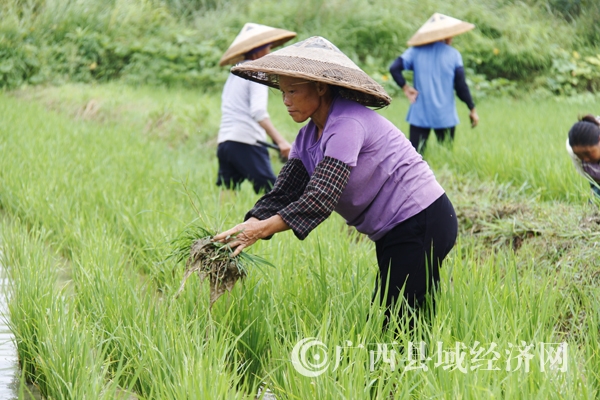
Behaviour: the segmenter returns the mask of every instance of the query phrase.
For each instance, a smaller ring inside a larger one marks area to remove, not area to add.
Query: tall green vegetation
[[[208,114],[200,131],[184,138],[147,133],[155,110],[171,110],[173,128],[190,123],[184,117],[191,102],[218,104],[218,96],[190,91],[109,86],[67,86],[36,91],[36,97],[1,95],[0,158],[0,206],[4,217],[0,226],[1,262],[12,282],[9,295],[10,319],[25,377],[39,386],[46,398],[128,398],[132,392],[138,399],[179,399],[186,398],[253,399],[264,382],[279,398],[360,399],[449,398],[503,398],[594,399],[599,394],[597,253],[594,243],[599,219],[597,209],[587,203],[589,189],[573,170],[563,149],[565,129],[582,106],[550,100],[496,100],[480,107],[480,116],[488,122],[474,130],[458,129],[455,154],[432,142],[427,157],[454,203],[461,222],[460,239],[444,267],[436,315],[411,332],[404,329],[407,320],[391,321],[400,327],[398,335],[380,330],[384,310],[371,304],[376,268],[373,244],[349,230],[335,214],[301,242],[288,231],[254,245],[249,251],[270,261],[276,268],[249,270],[247,279],[209,309],[208,288],[191,279],[179,298],[174,299],[185,267],[169,258],[172,240],[201,218],[202,224],[218,231],[239,222],[258,197],[246,183],[239,193],[220,192],[214,183],[216,164],[213,145],[206,143],[218,121],[218,113]],[[324,342],[331,365],[320,377],[302,377],[290,361],[297,341],[312,337]],[[489,349],[493,342],[499,354],[491,372],[473,369],[473,356],[467,353],[468,369],[451,367],[451,352],[463,343],[466,350]],[[567,369],[540,363],[541,344],[568,343]],[[427,369],[409,370],[407,346],[423,342],[431,351]],[[274,123],[291,137],[296,128],[274,97],[270,103]],[[382,111],[401,127],[408,103],[399,100]],[[528,371],[517,356],[522,342],[536,345]],[[94,98],[101,106],[95,113],[79,113]],[[450,361],[435,366],[440,345]],[[199,216],[190,203],[190,196],[198,206]]]
[[[575,24],[578,39],[584,44],[595,45],[600,41],[600,27],[597,22],[600,18],[600,4],[592,0],[550,0],[548,3],[554,13],[560,15],[569,21]]]
[[[24,380],[38,386],[45,398],[141,399],[252,399],[265,384],[280,398],[545,398],[594,399],[600,392],[598,329],[600,320],[596,239],[600,216],[589,195],[589,184],[574,171],[564,149],[566,132],[579,113],[597,113],[600,103],[591,95],[562,99],[493,99],[477,104],[482,123],[476,130],[459,125],[454,148],[431,144],[425,157],[455,204],[460,223],[460,239],[444,267],[435,317],[419,321],[416,331],[406,331],[407,320],[392,320],[399,333],[380,331],[384,311],[371,303],[376,267],[373,244],[348,229],[335,214],[300,243],[289,231],[254,245],[249,251],[270,261],[276,268],[250,269],[246,280],[210,308],[207,286],[191,279],[179,298],[175,298],[185,267],[173,257],[173,240],[199,223],[214,232],[238,223],[257,198],[248,184],[238,193],[221,192],[214,184],[216,165],[214,140],[218,123],[218,91],[228,71],[217,66],[218,59],[245,22],[251,21],[298,31],[300,40],[313,35],[326,36],[392,92],[396,90],[387,73],[388,64],[405,48],[406,39],[435,11],[476,23],[477,29],[456,39],[455,46],[462,52],[475,96],[517,92],[525,86],[541,93],[573,94],[600,89],[600,50],[596,48],[598,7],[594,2],[490,0],[486,2],[422,0],[379,2],[364,0],[252,1],[181,0],[22,0],[0,3],[0,85],[4,88],[50,83],[81,82],[85,84],[29,88],[0,95],[0,248],[0,263],[11,282],[8,295],[10,317]],[[290,360],[297,341],[313,337],[324,342],[331,366],[321,377],[301,376]],[[475,350],[496,345],[499,355],[493,371],[469,369],[435,367],[436,355],[451,357],[453,349]],[[541,344],[568,344],[567,369],[540,363]],[[274,90],[269,105],[274,122],[291,141],[299,126],[288,118]],[[432,352],[428,369],[408,370],[409,345],[423,343]],[[406,100],[400,96],[382,113],[405,131]],[[515,357],[523,342],[536,345],[529,371]],[[468,121],[466,110],[459,105],[462,121]]]
[[[96,80],[104,81],[121,77],[132,83],[171,84],[175,83],[200,87],[210,87],[219,77],[214,76],[216,63],[220,54],[213,42],[176,18],[164,4],[144,0],[124,1],[65,0],[47,1],[24,0],[15,2],[3,2],[0,8],[3,17],[0,26],[0,52],[2,61],[0,65],[0,83],[4,86],[17,86],[23,83],[62,82],[66,80],[88,82]]]
[[[549,3],[534,1],[524,2],[497,0],[478,2],[463,0],[450,3],[434,0],[373,2],[366,0],[333,1],[313,0],[303,2],[287,1],[141,0],[20,0],[0,4],[0,87],[14,87],[22,84],[57,83],[68,81],[90,82],[118,79],[135,84],[181,85],[205,89],[220,87],[228,69],[217,67],[218,60],[245,22],[251,21],[298,31],[300,40],[315,35],[325,36],[385,85],[387,79],[387,67],[406,47],[406,41],[433,12],[441,12],[476,23],[477,29],[456,39],[455,45],[462,53],[470,76],[477,80],[492,81],[491,93],[504,86],[502,78],[562,93],[549,79],[556,75],[600,82],[600,68],[592,62],[586,72],[553,65],[552,61],[576,50],[585,57],[598,54],[595,21],[599,12],[596,4],[580,2],[574,10],[557,0]],[[590,85],[579,83],[571,86],[577,91],[590,90]]]
[[[483,117],[481,125],[472,130],[468,125],[468,110],[464,104],[458,104],[459,115],[462,122],[457,128],[456,140],[452,148],[441,146],[432,138],[432,147],[428,149],[427,160],[436,170],[448,165],[459,175],[476,176],[483,180],[492,179],[500,183],[512,185],[512,190],[523,191],[544,201],[555,200],[579,201],[589,194],[589,183],[573,173],[573,166],[566,154],[565,143],[568,131],[579,115],[596,112],[600,107],[600,102],[592,98],[580,99],[576,102],[550,100],[541,102],[531,101],[520,102],[504,98],[495,98],[483,101],[476,106]],[[381,111],[406,133],[409,125],[405,122],[407,104],[396,101],[388,109]]]

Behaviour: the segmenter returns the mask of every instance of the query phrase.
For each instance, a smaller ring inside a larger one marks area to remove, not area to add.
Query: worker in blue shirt
[[[454,140],[455,126],[460,122],[456,109],[454,92],[469,107],[471,126],[475,128],[479,120],[466,80],[461,54],[450,45],[453,37],[473,29],[475,25],[436,12],[417,32],[408,42],[410,47],[391,65],[390,72],[396,83],[400,86],[411,103],[406,120],[410,124],[409,137],[412,144],[420,153],[424,153],[427,140],[432,128],[439,142]],[[413,88],[408,84],[402,74],[402,70],[413,70]]]

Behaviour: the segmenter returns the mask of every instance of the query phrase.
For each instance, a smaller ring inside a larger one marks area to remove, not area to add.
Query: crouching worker
[[[358,67],[334,45],[322,37],[313,37],[250,62],[234,67],[232,73],[280,90],[289,115],[297,123],[310,122],[301,128],[294,142],[288,161],[283,167],[272,190],[263,196],[245,216],[245,222],[215,236],[214,241],[228,243],[234,250],[233,257],[260,239],[266,239],[276,233],[291,229],[301,241],[335,210],[352,226],[375,242],[379,274],[380,301],[387,306],[387,317],[404,288],[404,295],[410,307],[415,308],[423,304],[427,295],[439,282],[439,268],[456,241],[457,219],[452,205],[430,168],[400,130],[385,118],[369,108],[387,106],[391,100],[383,88]]]
[[[577,172],[589,180],[592,192],[597,198],[600,198],[600,119],[589,114],[580,119],[580,121],[574,124],[569,131],[566,147]]]

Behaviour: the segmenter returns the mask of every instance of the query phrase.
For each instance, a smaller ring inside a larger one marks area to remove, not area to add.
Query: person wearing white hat
[[[408,42],[409,48],[392,63],[390,72],[394,80],[403,90],[411,104],[406,119],[410,123],[409,133],[410,141],[417,150],[424,153],[427,140],[432,128],[440,142],[453,140],[456,126],[459,120],[455,105],[454,91],[469,108],[472,128],[478,125],[479,119],[465,77],[462,58],[459,52],[450,45],[453,37],[473,29],[475,25],[436,12],[416,33]],[[408,85],[401,71],[412,70],[414,87]]]
[[[400,130],[388,120],[368,107],[384,107],[392,100],[382,87],[357,66],[333,44],[321,37],[312,37],[259,59],[233,67],[232,73],[281,90],[284,104],[293,120],[298,123],[309,121],[297,134],[288,161],[282,169],[272,190],[263,196],[246,215],[245,222],[215,236],[212,240],[228,244],[234,249],[233,257],[260,239],[268,239],[275,233],[291,229],[301,241],[335,210],[352,226],[375,242],[379,273],[377,289],[388,316],[402,294],[409,306],[416,308],[423,304],[438,282],[441,263],[453,246],[457,235],[457,218],[451,203],[429,167]]]
[[[252,182],[255,193],[270,190],[276,179],[270,161],[268,151],[261,143],[266,143],[267,134],[278,147],[281,157],[288,157],[291,146],[273,125],[267,112],[268,96],[268,88],[230,74],[223,88],[221,110],[222,114],[218,138],[217,156],[219,161],[217,185],[229,188],[237,188],[245,180]],[[221,66],[257,59],[269,53],[271,48],[278,46],[295,37],[295,32],[247,22],[219,62]]]

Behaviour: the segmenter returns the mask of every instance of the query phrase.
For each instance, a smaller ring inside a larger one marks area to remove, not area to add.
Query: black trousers
[[[217,186],[223,186],[228,189],[237,189],[241,184],[246,179],[252,182],[254,191],[258,194],[260,191],[266,192],[270,191],[274,184],[276,179],[271,164],[268,152],[265,147],[230,141],[219,143],[217,150],[217,155],[219,162],[219,166],[217,182]]]
[[[431,128],[420,127],[412,125],[410,125],[409,132],[409,137],[410,141],[413,146],[419,153],[423,154],[425,150],[427,140],[430,134]],[[444,128],[434,129],[435,134],[437,139],[440,143],[447,141],[452,142],[454,139],[455,131],[455,127]]]
[[[418,308],[424,304],[427,294],[432,294],[431,301],[439,280],[439,270],[444,259],[453,247],[456,241],[458,225],[454,208],[445,193],[426,209],[398,225],[376,242],[376,251],[379,269],[378,287],[380,291],[380,303],[386,305],[386,314],[388,318],[401,293],[411,309]],[[407,311],[400,307],[401,314]]]

